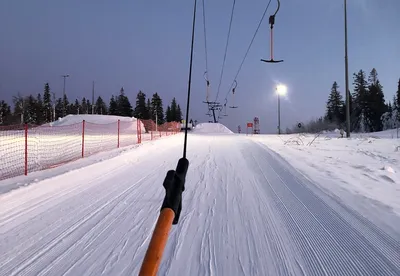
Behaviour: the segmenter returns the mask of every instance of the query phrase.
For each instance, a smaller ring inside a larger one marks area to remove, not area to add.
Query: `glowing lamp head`
[[[276,93],[281,96],[285,95],[287,92],[287,87],[284,85],[281,84],[277,86],[276,89]]]

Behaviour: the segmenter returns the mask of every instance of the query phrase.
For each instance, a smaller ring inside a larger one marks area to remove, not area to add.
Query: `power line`
[[[226,100],[239,74],[246,59],[253,43],[257,34],[264,19],[270,5],[272,0],[269,0],[269,1],[266,7],[262,16],[261,20],[260,20],[255,32],[248,47],[243,59],[236,74],[232,83],[225,97]]]
[[[218,98],[223,75],[226,58],[230,35],[233,18],[234,11],[236,0],[233,1],[233,2],[231,14],[230,18],[230,22],[229,26],[228,33],[225,50],[223,62],[222,66],[221,71],[217,93],[215,101],[216,102]]]

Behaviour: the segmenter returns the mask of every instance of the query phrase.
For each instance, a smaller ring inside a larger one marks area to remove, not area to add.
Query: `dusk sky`
[[[134,106],[137,91],[142,90],[149,97],[157,91],[164,101],[164,108],[175,96],[184,110],[186,100],[189,60],[193,1],[183,0],[168,1],[132,0],[107,1],[103,0],[70,0],[66,1],[48,0],[1,0],[0,5],[0,98],[11,102],[12,96],[19,92],[23,95],[43,93],[44,84],[49,81],[52,91],[61,97],[63,82],[61,75],[70,74],[66,88],[70,100],[81,97],[91,98],[92,81],[96,82],[96,96],[100,95],[108,102],[112,94],[117,95],[122,85]],[[277,83],[287,84],[289,94],[281,102],[283,130],[299,122],[322,116],[325,111],[325,104],[333,82],[337,82],[344,93],[344,41],[343,0],[282,0],[275,24],[275,58],[286,60],[280,64],[268,64],[260,62],[260,58],[269,58],[269,32],[268,17],[276,8],[276,1],[272,0],[270,8],[237,80],[236,99],[239,109],[228,110],[229,115],[220,121],[236,132],[238,124],[243,127],[256,116],[260,117],[261,132],[266,133],[276,132],[277,120],[277,98],[274,93]],[[374,66],[377,70],[388,102],[393,98],[400,75],[400,0],[348,0],[349,48],[349,80],[352,85],[354,72],[362,69],[369,73]],[[237,0],[221,91],[218,99],[222,104],[240,64],[268,1],[255,0],[251,1]],[[211,100],[215,99],[221,70],[232,4],[232,0],[205,1],[206,15],[209,70],[211,85]],[[190,118],[196,119],[200,122],[210,120],[206,115],[204,74],[205,68],[205,58],[201,0],[198,5]]]

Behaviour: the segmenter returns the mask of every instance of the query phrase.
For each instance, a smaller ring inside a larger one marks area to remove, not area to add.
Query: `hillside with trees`
[[[361,70],[353,74],[353,89],[350,93],[350,124],[352,132],[375,132],[400,127],[400,77],[397,84],[397,91],[393,91],[395,96],[391,99],[385,99],[384,90],[383,86],[380,82],[377,71],[374,67],[370,72],[368,78],[365,71]],[[324,115],[318,118],[302,124],[300,129],[297,124],[290,129],[285,130],[288,133],[299,133],[304,132],[315,133],[325,130],[346,129],[346,110],[345,93],[340,91],[338,83],[334,80],[326,104],[326,111]]]
[[[146,98],[146,94],[140,90],[137,94],[135,104],[133,107],[122,86],[117,95],[112,95],[107,103],[101,96],[98,96],[94,104],[88,99],[84,97],[70,101],[67,95],[56,99],[54,93],[52,93],[49,83],[44,84],[43,93],[39,93],[35,95],[22,96],[19,94],[13,97],[12,106],[3,100],[0,100],[0,126],[15,125],[21,124],[40,125],[52,122],[66,115],[90,114],[113,115],[128,117],[135,117],[141,119],[151,119],[158,122],[158,124],[175,121],[180,122],[182,119],[182,114],[180,106],[174,97],[164,111],[163,101],[161,97],[158,93],[154,93],[151,98]]]

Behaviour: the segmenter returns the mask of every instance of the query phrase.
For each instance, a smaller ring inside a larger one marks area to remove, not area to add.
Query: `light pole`
[[[63,79],[64,77],[63,90],[63,117],[67,116],[66,115],[66,108],[65,95],[66,97],[65,90],[66,82],[66,78],[69,77],[69,74],[65,74],[67,75],[62,75]]]
[[[349,138],[350,136],[350,93],[349,89],[348,70],[348,52],[347,47],[348,43],[347,38],[347,0],[344,0],[344,12],[345,42],[345,79],[346,99],[346,137]]]
[[[284,85],[281,84],[276,87],[276,93],[278,97],[278,133],[280,136],[281,132],[281,125],[280,120],[281,122],[280,113],[280,96],[282,96],[286,94],[287,89],[285,85]]]

